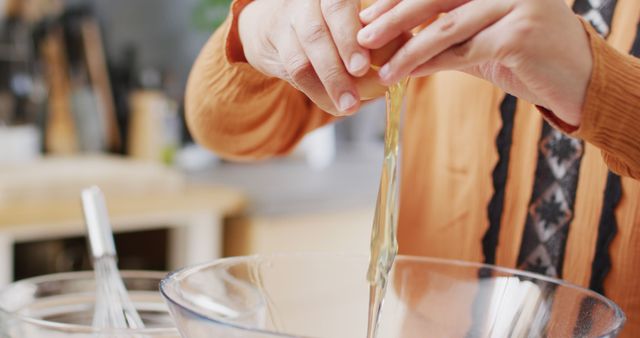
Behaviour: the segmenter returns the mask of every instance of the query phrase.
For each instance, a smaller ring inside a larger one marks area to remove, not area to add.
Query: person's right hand
[[[304,93],[322,109],[335,115],[346,115],[354,113],[360,106],[362,87],[371,87],[371,82],[375,81],[377,88],[385,88],[378,85],[375,72],[370,72],[370,52],[357,43],[356,34],[362,27],[358,14],[360,10],[360,0],[256,0],[245,7],[239,16],[239,34],[247,61],[255,68],[268,76],[277,77],[285,80]]]

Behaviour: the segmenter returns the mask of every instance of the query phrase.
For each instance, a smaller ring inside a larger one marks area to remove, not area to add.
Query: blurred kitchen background
[[[56,272],[90,269],[79,200],[79,189],[96,183],[106,192],[122,269],[166,270],[222,256],[272,252],[311,251],[367,252],[381,163],[384,107],[379,101],[366,106],[366,112],[309,135],[293,154],[285,158],[250,164],[232,164],[193,144],[183,121],[183,94],[190,67],[206,40],[227,14],[228,0],[0,0],[0,286],[16,279]]]

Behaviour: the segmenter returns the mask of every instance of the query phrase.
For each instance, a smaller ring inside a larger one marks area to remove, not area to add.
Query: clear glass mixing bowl
[[[166,299],[178,328],[184,338],[227,337],[260,338],[288,337],[349,338],[366,336],[369,288],[365,278],[368,260],[367,256],[319,254],[289,254],[230,258],[184,269],[171,274],[161,282],[161,292]],[[597,293],[557,280],[534,274],[491,266],[457,261],[402,256],[397,258],[391,277],[381,316],[379,338],[450,337],[615,337],[626,320],[618,305]]]
[[[90,271],[48,275],[24,280],[11,284],[0,292],[0,337],[5,338],[162,338],[178,338],[179,334],[170,316],[166,305],[158,291],[159,282],[167,274],[162,272],[136,271],[120,271],[131,298],[145,323],[146,328],[138,330],[94,330],[91,326],[94,311],[95,287],[94,273]]]

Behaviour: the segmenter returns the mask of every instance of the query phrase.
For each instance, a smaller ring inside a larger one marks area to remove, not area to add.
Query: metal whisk
[[[123,329],[128,328],[139,329],[145,327],[128,294],[116,264],[117,257],[110,223],[103,192],[96,186],[83,190],[81,196],[84,216],[88,232],[89,241],[95,273],[96,285],[96,297],[93,321],[93,328],[110,329]]]

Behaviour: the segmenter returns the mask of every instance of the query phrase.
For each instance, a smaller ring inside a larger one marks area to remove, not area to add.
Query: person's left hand
[[[580,125],[582,108],[591,74],[593,63],[588,36],[578,19],[563,0],[380,0],[360,13],[361,20],[368,25],[358,32],[358,41],[364,48],[375,49],[385,44],[400,34],[413,29],[429,20],[435,20],[406,43],[378,73],[384,84],[391,84],[407,76],[425,76],[441,70],[460,70],[488,80],[511,94],[548,109],[565,122],[575,126]]]

